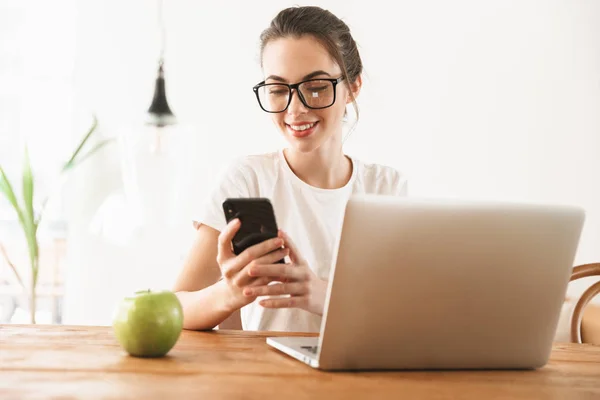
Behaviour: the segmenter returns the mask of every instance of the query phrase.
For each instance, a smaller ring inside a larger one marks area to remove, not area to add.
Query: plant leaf
[[[0,165],[0,190],[4,195],[13,207],[18,217],[21,224],[25,223],[24,222],[24,216],[22,211],[18,203],[11,184],[2,167]]]
[[[35,270],[38,253],[37,232],[37,225],[35,221],[35,215],[33,207],[34,184],[34,180],[29,157],[27,146],[25,149],[23,170],[22,174],[23,194],[23,200],[24,206],[22,210],[24,219],[23,226],[28,244],[31,265]]]
[[[61,170],[64,171],[71,168],[75,162],[75,159],[93,133],[97,129],[98,121],[95,115],[93,117],[93,123],[89,130],[83,138],[70,158],[65,164]]]
[[[90,150],[85,154],[74,160],[67,166],[66,166],[64,170],[67,170],[73,168],[78,165],[80,164],[86,159],[91,156],[105,146],[110,143],[115,139],[113,138],[108,138],[110,139],[105,139],[98,143]]]
[[[34,182],[29,155],[27,147],[25,149],[23,171],[23,180],[22,184],[24,207],[23,211],[25,217],[27,221],[33,224],[35,216],[33,206],[34,186]]]
[[[92,155],[114,139],[112,138],[104,140],[97,144],[89,151],[86,154],[79,156],[79,154],[96,129],[98,122],[96,116],[94,115],[94,122],[67,162],[63,166],[61,173],[64,173],[70,170]],[[46,197],[41,204],[40,211],[35,222],[38,227],[41,222],[47,202],[49,201],[49,197]]]
[[[5,260],[5,261],[13,271],[16,277],[18,282],[24,290],[26,287],[16,267],[11,261],[9,258],[6,250],[2,243],[0,243],[0,252],[3,256]]]
[[[33,276],[34,276],[34,283],[37,278],[37,264],[38,246],[35,228],[32,228],[33,224],[29,223],[22,208],[19,205],[9,180],[1,166],[0,167],[0,190],[12,205],[17,215],[27,240],[29,250]]]
[[[47,204],[50,198],[48,195],[42,202],[41,204],[37,218],[35,221],[36,226],[40,227],[39,226],[42,219],[43,214]]]

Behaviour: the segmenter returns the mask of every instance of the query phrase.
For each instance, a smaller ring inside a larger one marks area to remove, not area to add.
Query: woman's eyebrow
[[[307,80],[318,76],[323,75],[331,76],[330,74],[322,70],[317,70],[319,71],[315,71],[307,75],[303,78],[303,80]]]
[[[332,76],[330,74],[322,70],[317,70],[303,77],[302,80],[306,80],[322,75]],[[271,80],[282,82],[287,82],[287,80],[279,76],[275,75],[269,75],[264,81]]]

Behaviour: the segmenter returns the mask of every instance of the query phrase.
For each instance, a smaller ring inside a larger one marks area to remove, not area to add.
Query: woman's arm
[[[238,309],[233,309],[228,301],[231,296],[228,292],[228,288],[224,281],[219,281],[221,273],[217,260],[219,231],[205,225],[200,225],[197,230],[197,235],[194,243],[174,286],[174,290],[182,305],[184,313],[184,329],[209,330],[218,325],[222,328],[241,329],[241,321]]]
[[[241,328],[239,310],[244,306],[254,301],[257,297],[242,294],[245,289],[265,285],[277,278],[269,277],[251,277],[248,270],[253,267],[272,264],[288,255],[289,249],[282,248],[283,239],[276,237],[251,246],[238,255],[233,254],[231,242],[241,225],[240,219],[235,219],[226,226],[221,233],[205,225],[199,226],[196,240],[182,271],[177,280],[174,289],[183,307],[185,329],[208,330],[218,325],[229,328]]]

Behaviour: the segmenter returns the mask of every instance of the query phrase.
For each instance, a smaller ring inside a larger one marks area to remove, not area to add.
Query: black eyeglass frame
[[[268,113],[280,113],[286,111],[291,103],[293,94],[292,90],[295,90],[304,106],[310,109],[323,109],[331,107],[335,104],[337,93],[337,85],[345,78],[342,76],[338,78],[315,78],[302,81],[294,84],[278,83],[267,83],[263,81],[254,86],[253,89],[260,107],[264,111]],[[333,100],[330,105],[322,107],[312,107],[308,105],[302,94],[298,89],[300,85],[314,81],[330,81],[333,85]],[[258,90],[263,87],[268,86],[275,86],[273,85],[287,86],[289,91],[288,102],[284,109],[280,111],[269,111],[264,108],[260,100]]]

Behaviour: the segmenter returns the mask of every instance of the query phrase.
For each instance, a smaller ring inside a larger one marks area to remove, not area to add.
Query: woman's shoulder
[[[278,152],[272,152],[270,153],[256,154],[239,156],[232,158],[221,171],[221,176],[219,180],[222,182],[229,182],[244,188],[251,195],[255,195],[260,192],[260,188],[270,184],[277,177],[278,163]]]
[[[364,162],[360,160],[353,159],[355,165],[357,169],[357,178],[364,186],[366,192],[381,194],[406,194],[407,178],[405,174],[400,170],[389,165],[372,162]]]
[[[258,197],[262,191],[261,188],[268,187],[273,181],[274,172],[277,164],[277,153],[264,153],[266,154],[235,156],[225,161],[213,171],[214,175],[210,178],[213,182],[213,193],[220,201],[227,197]]]
[[[226,168],[226,172],[229,174],[235,174],[252,175],[258,173],[266,173],[276,168],[278,161],[278,152],[269,152],[271,153],[256,154],[237,156],[230,161]]]
[[[363,179],[373,180],[384,179],[389,179],[396,180],[400,179],[404,177],[404,173],[397,169],[389,165],[378,163],[371,162],[367,162],[357,159],[353,158],[354,163],[357,165],[357,172],[361,175]]]

